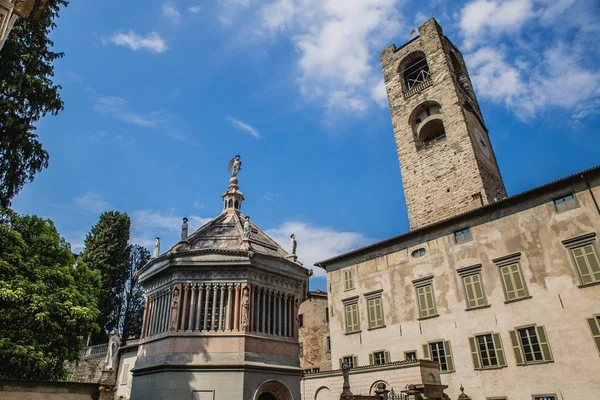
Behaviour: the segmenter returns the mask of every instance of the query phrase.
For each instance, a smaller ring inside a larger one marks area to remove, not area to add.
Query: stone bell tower
[[[411,229],[416,229],[502,199],[506,197],[505,189],[482,115],[460,51],[446,38],[437,22],[432,18],[419,27],[417,37],[399,48],[392,45],[383,50],[380,54],[403,181]]]

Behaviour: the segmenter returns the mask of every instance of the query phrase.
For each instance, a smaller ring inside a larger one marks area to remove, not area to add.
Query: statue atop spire
[[[237,154],[234,158],[230,159],[228,167],[228,173],[229,171],[231,173],[231,177],[236,177],[239,172],[241,169],[242,162],[241,161],[241,156]]]

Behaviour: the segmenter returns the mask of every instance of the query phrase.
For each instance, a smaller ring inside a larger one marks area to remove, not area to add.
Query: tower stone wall
[[[400,48],[391,45],[380,53],[386,88],[403,182],[411,230],[442,220],[505,197],[505,190],[488,135],[461,53],[444,35],[441,28],[433,18],[419,27],[419,36]],[[428,69],[428,77],[412,87],[407,84],[404,74],[411,69],[411,61],[424,55]],[[431,126],[442,123],[445,134],[432,140],[425,140],[423,133],[433,118]],[[430,109],[436,114],[430,117]]]

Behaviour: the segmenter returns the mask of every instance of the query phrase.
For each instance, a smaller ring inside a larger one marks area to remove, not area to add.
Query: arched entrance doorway
[[[280,381],[270,380],[271,381],[266,381],[261,384],[255,394],[254,400],[292,400],[292,396],[290,391],[284,383]]]

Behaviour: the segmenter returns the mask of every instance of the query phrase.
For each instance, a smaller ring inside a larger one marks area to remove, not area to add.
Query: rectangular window
[[[445,372],[451,372],[455,371],[454,366],[453,358],[450,341],[441,341],[437,342],[429,343],[423,345],[424,358],[427,359],[438,362],[440,365],[440,371]]]
[[[415,360],[417,359],[417,355],[416,351],[408,351],[410,352],[405,352],[405,360]]]
[[[343,363],[346,363],[350,368],[354,368],[358,367],[358,363],[357,356],[346,356],[344,357],[339,359],[340,364],[340,368],[342,368]]]
[[[497,332],[493,334],[485,334],[469,338],[470,346],[474,367],[476,369],[497,368],[506,366],[506,362],[500,336]]]
[[[330,352],[331,350],[331,339],[328,335],[328,337],[326,337],[326,346],[327,352]]]
[[[343,271],[344,290],[349,290],[354,288],[353,273],[354,272],[351,269]]]
[[[346,329],[346,333],[359,332],[360,328],[358,309],[358,303],[354,303],[345,305],[345,313]]]
[[[375,298],[367,299],[369,325],[369,328],[372,329],[385,326],[384,325],[383,313],[382,306],[381,297],[377,297]]]
[[[304,326],[303,319],[303,314],[299,314],[298,317],[299,328],[302,328]]]
[[[543,326],[530,326],[532,327],[521,328],[511,331],[510,334],[517,364],[520,365],[543,362],[549,362],[553,361],[551,350],[545,329]]]
[[[455,231],[454,234],[455,243],[461,243],[469,241],[472,239],[470,228],[466,228],[458,231]]]
[[[417,294],[420,318],[425,318],[437,315],[437,313],[434,296],[432,283],[428,283],[417,287]]]
[[[525,284],[519,262],[510,264],[503,265],[499,268],[505,295],[506,301],[516,300],[521,298],[528,297],[528,292]]]
[[[380,365],[385,364],[390,362],[390,353],[387,351],[376,351],[378,352],[371,353],[370,356],[370,365]]]
[[[600,356],[600,316],[597,316],[592,318],[587,319],[588,325],[590,329],[591,334],[596,346],[596,348]]]
[[[329,320],[329,309],[327,306],[325,309],[325,322],[327,322],[328,324]]]
[[[582,285],[591,284],[600,282],[600,262],[598,256],[598,251],[595,239],[595,233],[591,233],[575,238],[566,240],[562,242],[570,251]]]
[[[578,204],[574,195],[573,194],[569,194],[555,199],[553,201],[556,212],[560,212],[572,209],[578,207]]]
[[[557,400],[556,396],[554,395],[536,395],[532,396],[533,400]]]
[[[303,344],[301,341],[299,344],[299,356],[302,357],[303,357]]]

